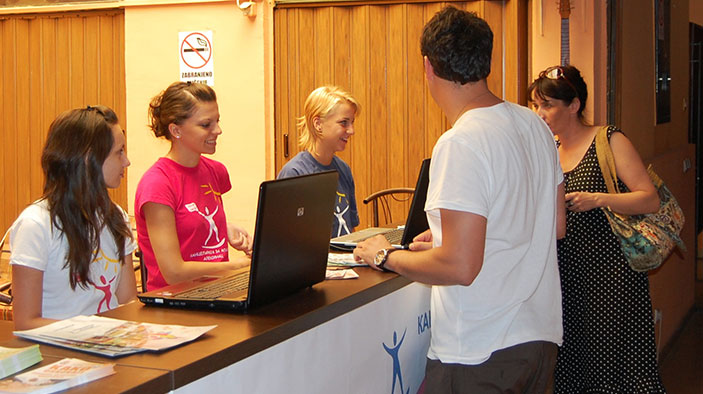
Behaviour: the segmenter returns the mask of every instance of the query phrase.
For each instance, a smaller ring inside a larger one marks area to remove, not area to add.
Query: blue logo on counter
[[[400,390],[401,394],[408,394],[410,390],[409,388],[404,391],[403,386],[402,373],[400,365],[399,352],[401,346],[404,340],[408,328],[406,328],[399,342],[397,339],[397,334],[394,330],[393,335],[393,345],[394,346],[390,347],[383,343],[383,346],[386,351],[391,357],[393,361],[393,374],[392,387],[391,394],[393,394],[396,384],[396,378],[398,381],[400,386]]]
[[[417,322],[417,327],[418,335],[422,334],[427,330],[431,328],[431,312],[429,311],[422,314],[418,315]]]

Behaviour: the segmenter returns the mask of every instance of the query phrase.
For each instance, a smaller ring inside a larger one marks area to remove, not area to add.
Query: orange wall
[[[270,72],[265,68],[266,48],[265,41],[268,13],[259,2],[258,14],[254,19],[244,16],[233,1],[196,4],[133,6],[125,6],[125,46],[128,154],[132,163],[128,176],[128,194],[132,213],[136,188],[143,173],[160,157],[166,154],[170,146],[167,141],[156,139],[147,127],[147,110],[150,99],[179,78],[179,31],[212,30],[213,36],[214,88],[217,94],[223,134],[218,139],[217,152],[211,157],[221,162],[228,168],[233,189],[223,197],[228,220],[241,224],[253,232],[259,183],[266,178],[269,159],[267,124],[268,97],[266,91]]]

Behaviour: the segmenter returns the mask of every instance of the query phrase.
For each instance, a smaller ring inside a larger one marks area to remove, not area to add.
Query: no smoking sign
[[[188,81],[202,83],[214,86],[213,60],[212,31],[195,31],[193,32],[179,32],[180,80],[186,82]]]

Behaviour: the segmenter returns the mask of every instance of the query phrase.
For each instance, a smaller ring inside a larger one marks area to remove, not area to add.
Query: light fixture
[[[254,17],[256,16],[256,3],[252,0],[240,2],[240,0],[236,0],[236,3],[238,7],[243,13],[245,16]]]

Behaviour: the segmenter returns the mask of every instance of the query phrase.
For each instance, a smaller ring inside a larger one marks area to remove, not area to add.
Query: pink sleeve
[[[214,169],[221,193],[223,194],[231,190],[231,183],[228,172],[226,168],[223,164],[219,162],[213,161]]]
[[[141,214],[141,209],[146,202],[153,202],[165,205],[171,207],[174,211],[178,203],[175,196],[174,191],[173,179],[170,179],[168,175],[160,168],[152,167],[144,174],[138,185],[135,198],[135,214]]]

